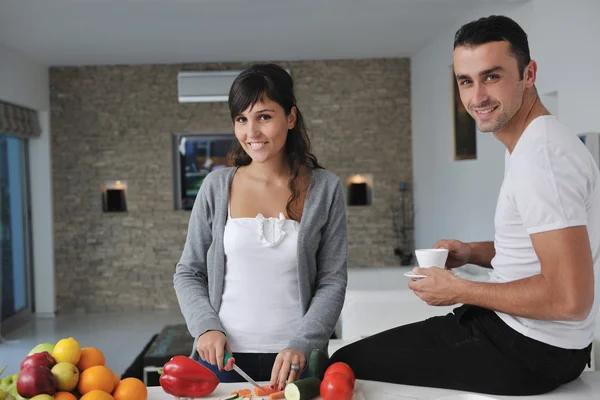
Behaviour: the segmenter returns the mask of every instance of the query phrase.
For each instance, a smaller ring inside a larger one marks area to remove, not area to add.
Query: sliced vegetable
[[[259,387],[254,387],[254,391],[257,396],[267,396],[271,394],[279,391],[277,387],[274,386],[272,390],[270,387],[270,384]]]
[[[235,398],[237,399],[251,399],[252,397],[252,391],[249,389],[242,389],[233,392],[230,394],[238,396]]]
[[[314,377],[310,377],[305,379],[304,379],[287,384],[284,391],[285,397],[286,400],[311,400],[319,396],[320,392],[321,379]]]
[[[323,379],[326,370],[330,364],[330,360],[326,352],[320,349],[314,349],[311,353],[309,360],[308,366],[309,370],[309,377],[315,377],[321,379]]]
[[[283,399],[285,398],[284,391],[278,391],[280,392],[276,392],[269,395],[269,400],[276,400]]]
[[[239,399],[239,397],[236,393],[235,395],[231,395],[231,396],[220,399],[221,400],[232,400]]]

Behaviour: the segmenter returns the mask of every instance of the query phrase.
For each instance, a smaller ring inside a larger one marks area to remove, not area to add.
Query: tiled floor
[[[140,352],[154,334],[160,332],[165,325],[184,323],[183,318],[179,312],[164,313],[160,312],[146,312],[139,314],[90,314],[58,315],[54,318],[37,319],[20,328],[9,333],[5,338],[12,342],[0,343],[0,369],[7,364],[5,375],[17,373],[20,363],[30,350],[38,344],[46,342],[55,342],[65,337],[73,337],[80,342],[82,347],[90,346],[99,348],[104,354],[106,359],[106,365],[120,376]]]

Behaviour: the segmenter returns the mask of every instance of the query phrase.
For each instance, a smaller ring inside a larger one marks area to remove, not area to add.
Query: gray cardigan
[[[299,230],[297,259],[300,300],[304,314],[295,337],[291,338],[287,347],[301,351],[308,358],[314,348],[325,349],[339,317],[344,302],[347,282],[347,259],[348,253],[345,203],[340,179],[328,170],[314,169],[312,174]],[[205,179],[199,191],[190,217],[187,237],[182,255],[174,275],[174,286],[181,310],[194,341],[194,350],[199,336],[210,330],[224,331],[218,315],[221,303],[224,282],[225,260],[223,243],[224,229],[228,213],[229,189],[237,168],[232,167],[211,172]]]

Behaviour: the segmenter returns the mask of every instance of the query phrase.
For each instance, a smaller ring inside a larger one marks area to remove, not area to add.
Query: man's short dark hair
[[[517,61],[520,74],[520,79],[523,79],[524,70],[531,60],[527,35],[523,29],[513,20],[505,16],[492,15],[468,23],[464,25],[456,32],[454,42],[454,48],[461,46],[475,46],[485,44],[490,42],[507,41],[510,43],[510,50]]]

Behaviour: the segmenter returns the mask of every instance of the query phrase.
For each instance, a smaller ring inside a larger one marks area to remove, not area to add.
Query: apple
[[[10,393],[12,388],[17,386],[16,385],[16,384],[19,374],[13,374],[5,377],[0,380],[0,389]]]
[[[51,396],[46,394],[40,394],[35,396],[28,400],[51,400],[55,399]]]
[[[43,343],[34,347],[28,354],[28,356],[37,353],[46,351],[50,354],[52,355],[54,350],[55,344],[51,343]]]
[[[56,391],[56,379],[49,368],[42,366],[29,366],[22,370],[17,381],[17,390],[18,394],[26,398],[30,398],[39,394],[45,394],[54,395]]]
[[[3,390],[0,389],[0,400],[15,400],[13,396],[7,392]]]
[[[42,352],[35,353],[26,357],[22,362],[20,366],[21,372],[25,368],[29,366],[36,366],[40,365],[50,369],[56,364],[56,362],[52,355],[46,351]]]
[[[51,370],[51,371],[55,378],[57,383],[57,387],[58,391],[65,391],[69,392],[73,390],[77,385],[79,380],[79,372],[78,368],[74,365],[70,363],[66,362],[62,362],[55,365]]]
[[[10,388],[12,389],[8,391],[11,396],[15,399],[13,400],[27,400],[18,394],[16,387],[16,381],[15,384]]]

